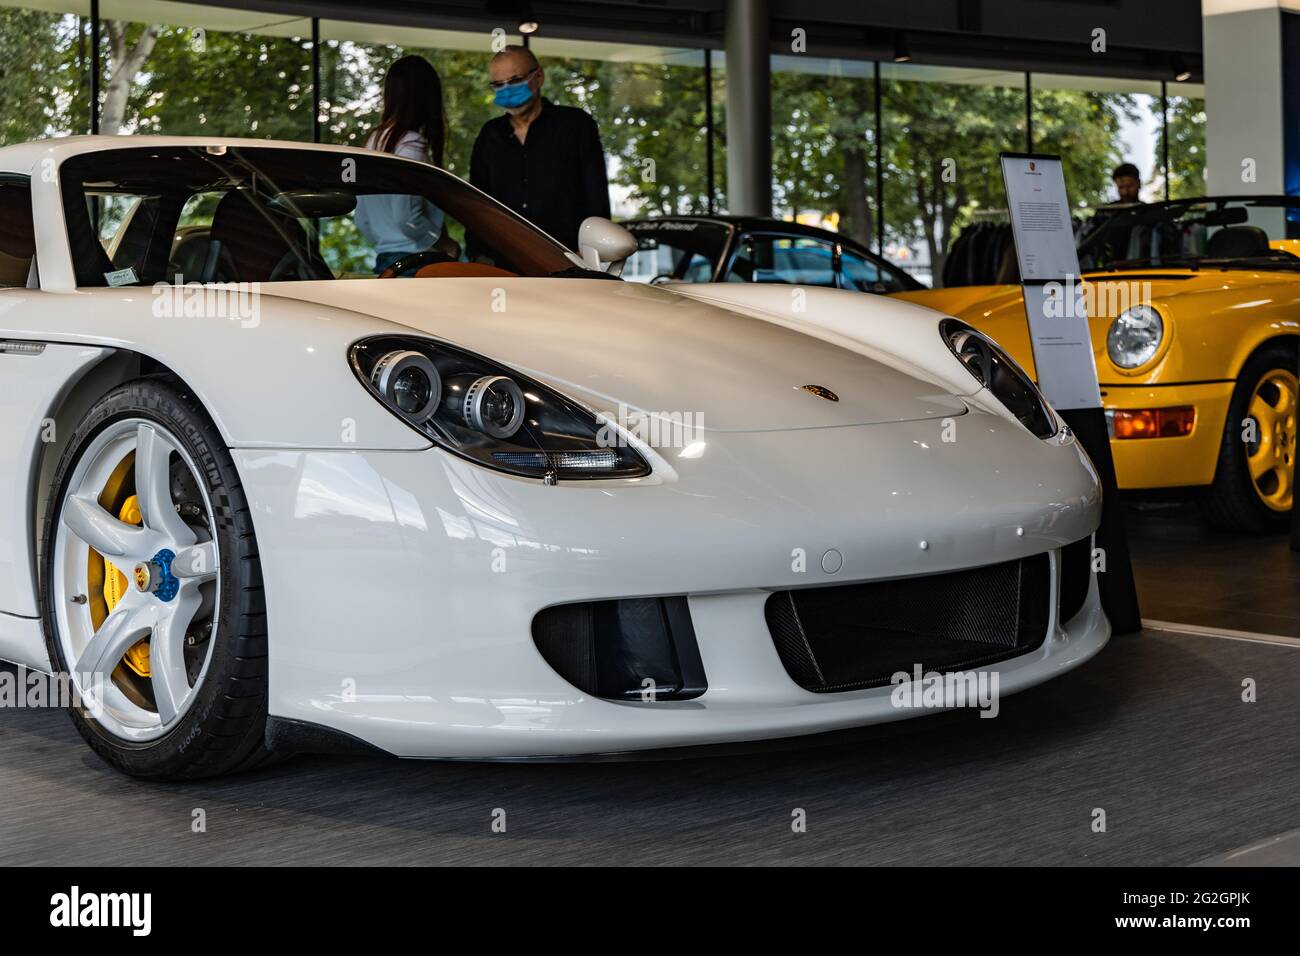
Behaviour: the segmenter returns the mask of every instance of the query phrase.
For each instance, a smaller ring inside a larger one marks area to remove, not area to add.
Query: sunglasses
[[[535,68],[522,75],[516,75],[505,80],[493,81],[489,81],[489,86],[494,90],[499,90],[507,86],[515,84],[530,79],[539,68]]]

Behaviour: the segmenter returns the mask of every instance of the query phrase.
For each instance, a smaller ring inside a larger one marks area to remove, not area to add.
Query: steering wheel
[[[414,276],[419,269],[427,265],[442,263],[457,262],[456,258],[436,248],[407,255],[395,262],[380,273],[379,278],[384,279]]]
[[[294,251],[290,251],[283,256],[272,270],[268,281],[274,282],[294,278],[301,280],[322,279],[333,279],[334,275],[325,262],[315,258],[304,258]]]

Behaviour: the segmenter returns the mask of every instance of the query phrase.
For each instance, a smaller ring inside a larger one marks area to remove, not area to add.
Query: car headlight
[[[980,385],[984,387],[1034,435],[1044,439],[1052,437],[1057,431],[1056,421],[1037,388],[1024,371],[999,347],[989,338],[957,319],[947,318],[940,322],[939,329],[944,341]]]
[[[1110,360],[1120,368],[1133,369],[1145,364],[1155,355],[1163,339],[1164,327],[1160,314],[1152,306],[1142,304],[1130,307],[1119,314],[1110,325],[1107,336],[1107,350]]]
[[[589,412],[555,391],[473,353],[431,340],[381,335],[353,344],[349,361],[362,384],[396,416],[446,450],[484,466],[507,473],[547,480],[639,477],[651,473],[648,463],[624,442],[609,440],[610,429]]]

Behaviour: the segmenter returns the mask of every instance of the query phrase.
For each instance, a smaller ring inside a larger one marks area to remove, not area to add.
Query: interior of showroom
[[[523,47],[543,70],[546,102],[584,110],[596,122],[614,219],[634,241],[616,265],[596,245],[568,242],[570,259],[682,297],[682,309],[759,308],[754,286],[857,294],[871,308],[934,308],[945,320],[946,347],[990,390],[1000,374],[1015,394],[1001,403],[1044,443],[1079,442],[1100,493],[1084,550],[1056,549],[1052,569],[1075,560],[1083,581],[1071,612],[1095,606],[1111,637],[1058,665],[1061,677],[1028,679],[998,717],[817,725],[817,737],[720,732],[707,756],[672,763],[672,780],[646,775],[644,762],[392,761],[396,747],[356,730],[387,719],[332,725],[327,735],[298,714],[278,727],[290,749],[309,753],[251,772],[191,785],[223,807],[252,807],[238,827],[200,843],[158,836],[188,817],[197,798],[188,786],[165,787],[91,766],[75,728],[56,710],[0,711],[0,790],[23,795],[24,816],[0,809],[0,861],[187,864],[345,861],[378,864],[430,862],[1300,865],[1300,521],[1292,520],[1300,409],[1300,8],[1293,0],[0,0],[0,147],[86,135],[235,138],[367,148],[382,125],[386,71],[414,54],[434,65],[447,129],[442,168],[470,180],[481,128],[503,114],[487,60],[505,44]],[[931,507],[950,526],[909,539],[898,575],[876,573],[874,600],[894,605],[924,603],[917,563],[968,533],[970,565],[993,566],[1035,530],[1018,517],[985,522],[971,501],[999,486],[1051,498],[1046,477],[1031,490],[1034,463],[988,466],[998,476]],[[673,584],[649,583],[628,598],[656,601],[673,662],[669,707],[708,709],[708,689],[726,692],[705,637],[716,606],[691,591],[699,650],[679,641],[687,600]],[[811,611],[789,598],[793,626],[766,604],[779,662],[803,691],[853,693],[873,685],[830,677],[830,659],[779,648]],[[1047,230],[1042,206],[1016,199],[1015,175],[1059,175],[1069,253],[1051,269],[1028,245]],[[468,518],[422,505],[450,540],[500,536],[507,502],[469,481],[448,498],[478,509]],[[384,276],[372,248],[322,231],[315,250],[330,278]],[[106,286],[155,283],[118,258],[131,216],[94,211]],[[708,361],[690,367],[720,378],[769,367],[759,340],[712,339]],[[588,694],[637,705],[627,674],[614,677],[591,661],[590,688],[552,658],[536,622],[530,637],[551,668]],[[513,845],[479,839],[477,816],[510,791],[512,819],[540,821]],[[383,401],[382,365],[413,353],[360,342],[346,371]],[[791,844],[772,837],[759,823],[802,805],[825,821]],[[778,383],[856,414],[850,380]],[[1063,283],[1080,325],[1034,325]],[[293,554],[318,574],[315,592],[345,588],[348,571]],[[518,690],[446,685],[447,696],[494,703]],[[720,424],[733,408],[764,415],[764,402],[726,404],[719,421],[718,433],[760,433],[767,426]],[[567,313],[598,307],[596,298],[538,308],[569,333]],[[229,442],[241,471],[274,441]],[[464,369],[430,350],[436,391]],[[952,588],[994,588],[954,560]],[[0,297],[0,363],[17,326]],[[891,422],[913,422],[899,398],[874,400]],[[938,616],[956,621],[967,592],[945,592]],[[471,220],[450,259],[473,265]],[[1065,576],[1051,586],[1054,628],[1067,602]],[[75,183],[88,197],[112,183],[88,171]],[[260,537],[273,522],[246,481]],[[173,582],[169,561],[141,561],[143,572]],[[572,494],[546,457],[545,489]],[[789,471],[774,459],[757,501]],[[552,757],[465,749],[449,757]],[[893,542],[902,518],[880,519],[880,540]],[[55,823],[74,812],[83,821],[76,840]],[[840,551],[820,547],[809,559],[827,570]],[[906,472],[870,461],[867,472],[891,480]],[[986,814],[987,806],[1037,807],[1035,813]],[[342,307],[329,293],[306,293],[316,307]],[[604,527],[587,559],[619,537]],[[75,479],[25,462],[26,475]],[[916,488],[938,488],[938,477],[916,477]],[[503,379],[517,363],[483,368]]]

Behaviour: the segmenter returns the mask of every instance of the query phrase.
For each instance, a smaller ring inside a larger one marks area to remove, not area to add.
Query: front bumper
[[[1192,433],[1184,437],[1112,440],[1111,445],[1118,485],[1122,490],[1130,490],[1210,485],[1213,481],[1228,409],[1234,386],[1233,381],[1200,384],[1157,386],[1102,386],[1102,398],[1105,408],[1136,410],[1191,406],[1197,411]]]
[[[570,482],[551,487],[490,472],[440,452],[357,452],[247,449],[234,453],[255,518],[266,588],[270,638],[270,714],[342,731],[394,754],[415,757],[532,757],[594,754],[805,734],[912,716],[919,711],[893,706],[889,687],[834,694],[814,694],[796,685],[782,666],[763,615],[769,590],[930,574],[1051,552],[1054,582],[1060,548],[1093,532],[1100,516],[1096,475],[1075,443],[1037,442],[1007,420],[973,410],[958,419],[957,442],[943,442],[941,421],[760,433],[708,432],[704,455],[684,460],[666,452],[670,467],[641,482]],[[531,620],[544,607],[565,602],[686,594],[709,689],[695,700],[642,703],[592,699],[547,666],[531,637]],[[1063,627],[1053,614],[1041,648],[994,666],[1005,694],[1034,685],[1082,662],[1102,648],[1110,632],[1093,581],[1082,611]],[[821,557],[833,548],[843,556],[840,571],[823,571]]]

